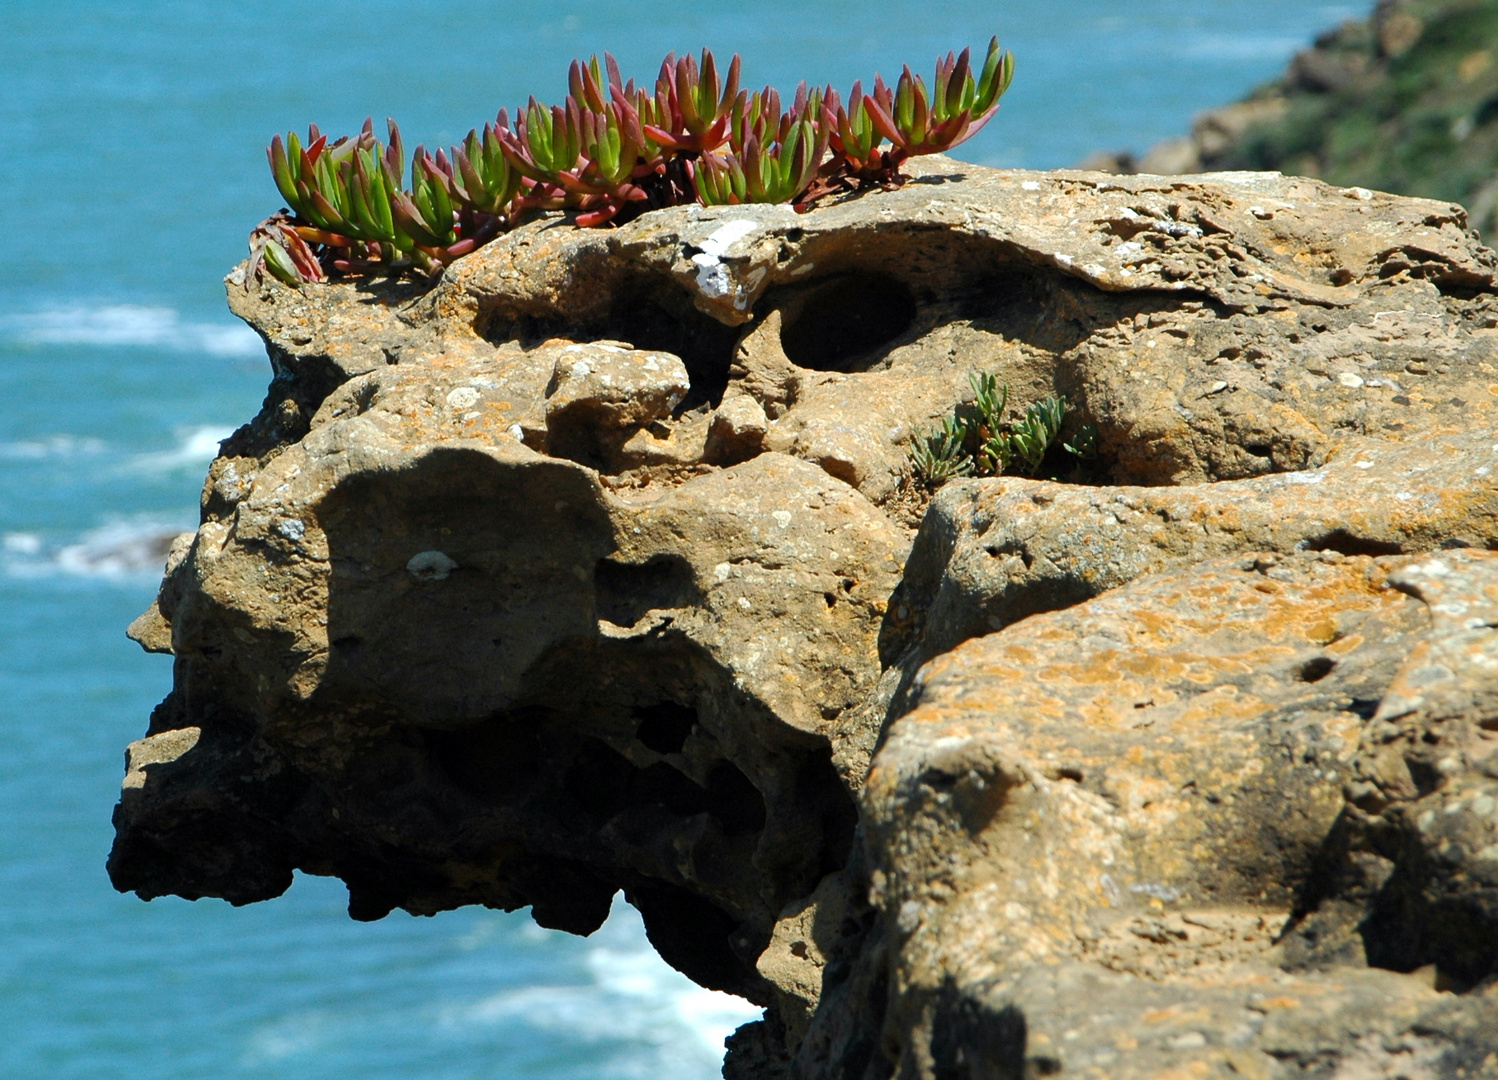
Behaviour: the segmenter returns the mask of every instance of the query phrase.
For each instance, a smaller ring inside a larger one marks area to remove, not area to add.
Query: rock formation
[[[225,443],[204,484],[201,528],[174,545],[157,602],[130,629],[144,648],[174,654],[175,688],[130,750],[109,869],[119,889],[253,902],[280,895],[296,869],[343,878],[355,919],[473,904],[530,909],[539,924],[588,934],[623,889],[663,958],[696,980],[768,1007],[729,1041],[728,1076],[926,1080],[1043,1076],[1478,1076],[1498,1069],[1498,304],[1498,257],[1476,242],[1459,207],[1263,173],[1174,178],[992,171],[934,158],[911,184],[797,213],[774,206],[659,211],[615,229],[579,230],[554,216],[523,227],[452,265],[434,286],[364,280],[295,289],[230,275],[230,305],[265,337],[275,376],[261,413]],[[967,398],[975,369],[1008,384],[1013,408],[1060,393],[1097,432],[1097,459],[1042,475],[948,482],[931,500],[907,476],[911,440]]]

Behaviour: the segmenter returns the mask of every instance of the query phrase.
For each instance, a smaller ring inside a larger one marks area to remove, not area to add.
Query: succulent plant
[[[1008,436],[1012,459],[1017,458],[1024,462],[1026,473],[1033,475],[1038,471],[1049,448],[1059,434],[1066,410],[1065,397],[1051,396],[1029,405],[1023,418],[1013,426]]]
[[[412,156],[410,189],[402,190],[403,152],[398,126],[389,120],[390,142],[383,147],[373,135],[372,122],[367,120],[359,136],[329,144],[313,125],[305,148],[294,133],[274,138],[268,152],[272,173],[294,216],[269,230],[282,255],[291,255],[284,242],[287,228],[305,244],[322,250],[318,261],[334,271],[353,272],[384,268],[395,272],[415,267],[427,271],[473,248],[459,239],[464,227],[454,215],[454,188],[458,186],[450,160],[440,151],[434,159],[419,146]],[[475,204],[466,191],[462,197],[469,212],[467,227],[470,233],[482,226],[473,216],[488,207],[492,193],[485,186],[482,204]],[[284,268],[284,259],[262,246],[262,255]],[[481,167],[492,176],[491,160],[481,157]],[[508,182],[494,176],[495,187]],[[303,273],[303,280],[318,280]]]
[[[999,386],[995,376],[990,373],[972,372],[968,378],[975,395],[974,405],[978,415],[978,461],[986,472],[998,474],[1008,470],[1012,456],[1008,435],[1004,430],[1003,414],[1008,403],[1008,385]]]
[[[907,67],[892,89],[877,75],[870,94],[856,81],[845,106],[836,91],[799,86],[788,110],[772,87],[752,93],[740,88],[741,58],[734,56],[722,78],[712,52],[665,58],[652,88],[624,82],[612,55],[571,63],[564,103],[549,106],[532,97],[511,119],[505,111],[454,147],[430,155],[419,145],[410,158],[409,187],[403,187],[405,159],[398,127],[388,120],[388,142],[380,144],[368,119],[358,135],[330,142],[313,124],[304,143],[293,131],[273,139],[267,152],[272,175],[287,207],[251,233],[253,279],[263,271],[291,284],[324,280],[331,274],[434,272],[538,212],[566,210],[582,228],[625,220],[645,210],[680,204],[792,203],[802,211],[824,196],[901,183],[900,164],[912,156],[941,152],[968,138],[992,116],[1012,76],[1013,58],[992,40],[982,70],[974,75],[967,50],[938,60],[931,89]]]
[[[506,156],[497,130],[508,128],[507,119],[502,109],[496,124],[485,124],[482,134],[472,129],[461,146],[453,150],[451,157],[455,171],[451,184],[454,201],[471,209],[497,217],[504,217],[512,211],[512,204],[521,191],[523,177]]]
[[[873,91],[863,103],[876,130],[895,147],[895,153],[907,156],[944,152],[969,138],[991,118],[1003,93],[1007,90],[1013,75],[1012,55],[1000,53],[997,37],[991,41],[983,69],[976,78],[971,70],[967,48],[957,57],[950,53],[937,63],[933,93],[929,93],[923,80],[906,66],[893,91],[877,75]]]
[[[998,432],[1003,424],[1003,416],[1008,400],[1008,388],[1007,383],[1000,387],[994,374],[974,371],[969,376],[969,382],[974,392],[974,403],[981,424],[991,432]]]
[[[1098,433],[1096,427],[1091,424],[1085,424],[1079,428],[1073,438],[1063,444],[1063,449],[1082,460],[1091,460],[1097,456],[1097,445]]]
[[[702,157],[697,174],[697,198],[706,205],[791,202],[810,185],[827,150],[831,128],[821,121],[821,94],[806,95],[803,88],[791,112],[772,124],[767,118],[778,113],[778,99],[772,100],[770,109],[746,107],[738,125],[744,132],[740,144],[743,149],[720,156],[709,154]]]
[[[967,415],[954,410],[933,433],[918,433],[909,452],[912,472],[931,489],[956,476],[997,476],[1015,469],[1032,476],[1038,473],[1051,447],[1056,444],[1070,406],[1064,396],[1052,395],[1030,404],[1018,420],[1004,419],[1010,392],[992,373],[972,372],[968,379],[975,395],[971,409],[961,407]],[[1092,424],[1079,427],[1071,440],[1062,443],[1062,449],[1085,461],[1096,456],[1097,431]]]
[[[264,270],[286,284],[297,285],[304,281],[313,282],[325,280],[326,276],[314,252],[296,232],[287,214],[276,214],[259,225],[250,234],[250,268],[253,276]]]
[[[837,155],[837,163],[853,177],[882,175],[887,167],[886,160],[879,150],[882,138],[867,107],[868,96],[863,93],[861,81],[855,81],[849,95],[849,105],[845,110],[836,96],[832,97],[831,111],[834,125],[832,144]]]
[[[974,460],[964,449],[972,430],[959,418],[949,415],[935,431],[918,433],[911,450],[912,465],[917,476],[929,487],[935,488],[950,479],[971,475],[974,471]]]
[[[663,147],[678,151],[705,153],[716,149],[727,141],[732,109],[739,92],[740,57],[736,54],[730,63],[726,85],[720,84],[713,55],[709,50],[703,49],[701,68],[689,55],[678,59],[672,53],[663,61],[657,83],[653,121],[646,126],[647,133]]]

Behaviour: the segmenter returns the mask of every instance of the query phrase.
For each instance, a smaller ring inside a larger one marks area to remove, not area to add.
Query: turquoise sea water
[[[103,871],[125,743],[137,737],[171,681],[168,659],[141,654],[121,633],[153,595],[161,536],[193,525],[199,483],[218,440],[257,409],[268,373],[257,339],[223,311],[221,276],[241,256],[246,229],[279,205],[262,158],[270,134],[312,121],[335,133],[356,127],[368,113],[399,118],[409,143],[445,144],[529,93],[558,98],[570,58],[611,47],[627,73],[649,77],[667,49],[742,51],[747,81],[790,89],[801,77],[842,86],[907,62],[926,70],[937,52],[999,34],[1018,56],[1018,76],[998,119],[958,155],[987,165],[1066,166],[1094,149],[1144,145],[1184,130],[1193,112],[1232,99],[1274,72],[1317,31],[1372,5],[1295,0],[1151,0],[819,5],[770,0],[727,8],[663,0],[638,10],[565,1],[528,9],[472,2],[192,3],[16,0],[0,7],[0,381],[0,1053],[0,1078],[573,1078],[687,1080],[716,1076],[723,1034],[756,1014],[743,1002],[698,990],[655,959],[627,908],[586,941],[537,930],[524,915],[475,910],[351,923],[339,882],[302,877],[283,899],[239,910],[217,901],[139,900],[113,893]]]

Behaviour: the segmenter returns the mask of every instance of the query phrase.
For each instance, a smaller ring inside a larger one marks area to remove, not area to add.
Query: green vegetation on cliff
[[[1159,145],[1137,163],[1138,172],[1179,172],[1235,169],[1270,170],[1321,177],[1329,182],[1460,202],[1470,209],[1473,224],[1487,234],[1498,224],[1498,0],[1383,0],[1367,20],[1350,21],[1329,32],[1293,60],[1283,75],[1241,102],[1204,114],[1195,122],[1191,138]],[[1133,172],[1136,164],[1126,155],[1097,164]]]
[[[1441,3],[1426,1],[1382,8],[1373,21],[1349,24],[1328,36],[1291,71],[1283,119],[1252,128],[1228,156],[1236,168],[1276,168],[1319,175],[1332,182],[1468,202],[1491,187],[1498,155],[1498,2]]]

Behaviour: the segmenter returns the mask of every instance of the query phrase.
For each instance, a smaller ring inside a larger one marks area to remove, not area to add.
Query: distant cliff
[[[1084,165],[1109,171],[1167,174],[1247,169],[1316,176],[1342,186],[1356,186],[1463,203],[1470,211],[1472,225],[1488,236],[1498,224],[1498,0],[1382,0],[1368,20],[1350,21],[1327,33],[1294,58],[1283,75],[1241,101],[1198,116],[1189,137],[1162,142],[1137,159],[1131,152],[1099,154]]]

